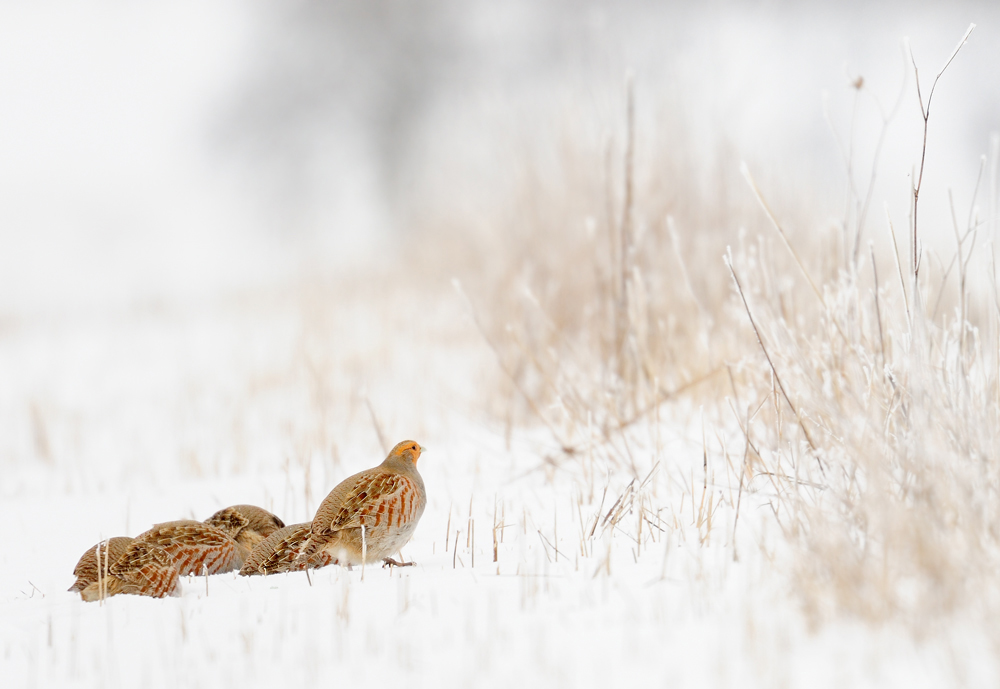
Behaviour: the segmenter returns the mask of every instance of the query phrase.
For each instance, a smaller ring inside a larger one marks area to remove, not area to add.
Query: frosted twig
[[[724,260],[734,280],[759,344],[767,360],[779,389],[795,416],[811,449],[816,453],[817,449],[800,415],[797,407],[791,400],[782,382],[775,366],[768,352],[756,323],[753,318],[751,311],[741,284],[733,267],[731,255],[728,250]],[[818,455],[815,455],[821,471],[825,475],[822,461]]]
[[[920,165],[916,183],[912,186],[913,215],[911,267],[912,267],[915,287],[918,278],[919,268],[918,239],[918,204],[926,158],[928,126],[931,102],[939,79],[950,65],[960,50],[964,46],[976,25],[971,23],[963,36],[941,69],[934,78],[925,107],[920,87],[919,72],[907,38],[906,45],[914,71],[919,105],[924,123]]]

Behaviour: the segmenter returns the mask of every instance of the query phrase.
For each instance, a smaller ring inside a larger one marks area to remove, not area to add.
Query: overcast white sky
[[[335,11],[314,18],[303,2],[288,10],[231,2],[116,3],[0,2],[0,314],[26,314],[42,308],[196,295],[280,276],[293,268],[301,242],[358,242],[387,228],[387,179],[403,169],[411,180],[434,175],[421,140],[439,141],[438,151],[468,151],[503,128],[530,127],[538,113],[578,98],[582,108],[606,115],[619,105],[621,74],[635,71],[641,104],[681,102],[695,140],[708,149],[727,138],[762,176],[837,187],[840,183],[836,146],[822,115],[821,94],[828,91],[833,121],[846,132],[851,102],[846,75],[862,74],[887,105],[893,101],[902,72],[898,40],[908,34],[927,83],[971,21],[980,26],[941,83],[933,112],[927,203],[940,209],[949,183],[962,207],[968,203],[979,154],[987,152],[989,133],[1000,129],[1000,10],[992,3],[817,7],[810,3],[706,3],[697,11],[660,3],[467,3],[425,2],[420,15],[399,17],[400,3],[375,3],[389,14]],[[881,192],[905,213],[906,174],[918,154],[920,124],[911,79],[903,110],[888,139]],[[858,151],[870,150],[876,111],[865,105]]]

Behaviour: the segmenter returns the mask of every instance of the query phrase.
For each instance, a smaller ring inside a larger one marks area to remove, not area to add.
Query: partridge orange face
[[[393,448],[389,454],[390,457],[400,457],[416,465],[417,461],[424,450],[424,448],[414,441],[407,440],[399,443]]]

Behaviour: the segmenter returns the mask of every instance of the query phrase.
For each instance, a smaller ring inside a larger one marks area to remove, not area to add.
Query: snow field
[[[409,331],[390,297],[374,315],[346,299],[318,303],[296,292],[288,301],[254,306],[214,305],[201,315],[158,314],[66,329],[58,339],[31,323],[6,334],[1,352],[13,382],[3,396],[11,418],[29,419],[25,398],[41,389],[39,420],[5,436],[2,520],[8,525],[6,547],[0,550],[0,671],[18,686],[294,686],[330,682],[403,682],[415,686],[611,686],[639,682],[660,686],[829,686],[940,686],[983,642],[974,634],[960,647],[918,648],[901,632],[839,622],[812,636],[776,565],[783,545],[768,515],[766,483],[745,485],[733,557],[733,528],[738,487],[716,440],[703,447],[701,427],[689,409],[664,407],[662,429],[638,428],[629,442],[640,478],[632,484],[599,454],[562,462],[544,434],[517,432],[508,449],[502,433],[478,410],[476,398],[490,379],[489,355],[445,296]],[[121,596],[87,605],[66,591],[77,557],[99,538],[139,532],[155,522],[184,517],[204,518],[227,503],[252,502],[273,510],[287,522],[306,521],[334,483],[382,458],[368,401],[385,435],[414,437],[430,449],[419,461],[430,495],[427,509],[405,556],[418,564],[405,569],[331,567],[311,573],[245,578],[233,574],[185,578],[181,597],[161,600]],[[379,363],[357,372],[363,353]],[[389,343],[373,352],[368,342]]]

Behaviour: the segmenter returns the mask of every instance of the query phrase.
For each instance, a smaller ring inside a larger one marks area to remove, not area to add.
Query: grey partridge
[[[73,571],[76,581],[68,590],[72,592],[80,592],[90,584],[98,581],[99,566],[97,558],[97,548],[101,547],[101,557],[100,567],[103,571],[106,560],[108,565],[117,562],[135,540],[128,537],[114,537],[93,546],[82,555]]]
[[[142,595],[159,598],[179,593],[179,571],[168,553],[156,545],[128,538],[118,537],[96,545],[85,553],[74,571],[78,578],[71,590],[79,590],[83,601],[93,601],[119,594]]]
[[[261,508],[251,505],[235,505],[219,510],[203,522],[226,533],[249,552],[259,543],[275,531],[285,527],[284,522],[275,515]]]
[[[424,449],[415,441],[404,441],[397,444],[380,465],[353,475],[336,486],[321,503],[310,526],[310,530],[296,558],[295,563],[309,562],[318,553],[328,553],[334,562],[345,566],[382,561],[394,565],[406,564],[391,559],[410,539],[426,506],[426,491],[422,478],[417,470],[417,462]]]

